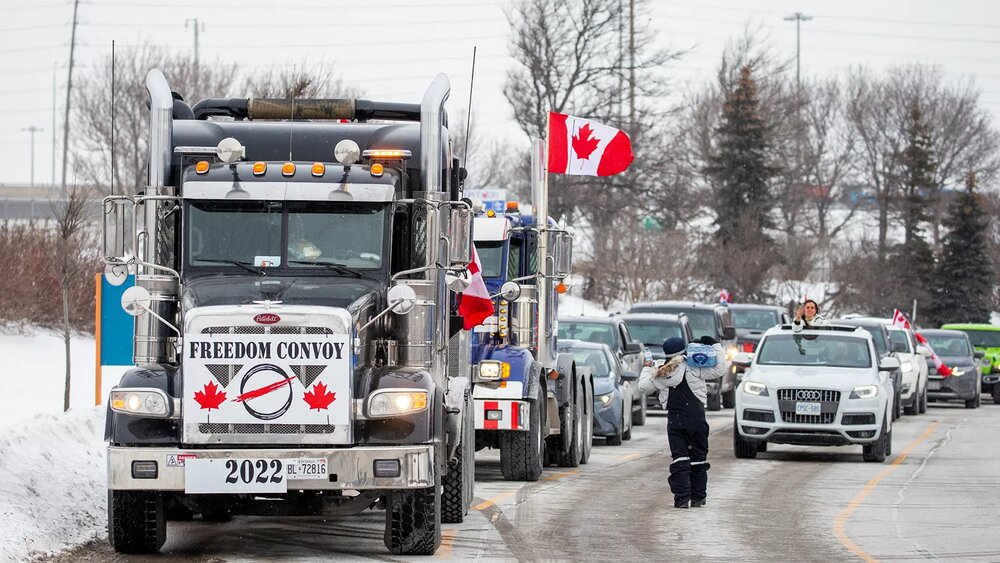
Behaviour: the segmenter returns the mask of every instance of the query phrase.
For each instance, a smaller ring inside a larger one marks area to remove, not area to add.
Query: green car
[[[991,393],[995,404],[1000,402],[1000,326],[988,324],[972,324],[953,323],[941,325],[942,329],[958,330],[966,333],[976,350],[984,352],[985,356],[981,359],[982,383],[982,393]]]

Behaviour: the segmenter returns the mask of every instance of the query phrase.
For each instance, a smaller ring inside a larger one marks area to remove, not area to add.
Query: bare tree
[[[333,65],[320,63],[315,64],[303,63],[272,68],[262,73],[250,73],[245,77],[240,95],[264,98],[353,98],[361,96],[360,90],[349,86],[335,74]]]
[[[73,285],[82,277],[95,270],[93,262],[85,259],[88,254],[92,255],[93,237],[88,236],[87,227],[90,222],[88,190],[78,185],[68,187],[61,200],[52,203],[55,235],[52,241],[52,267],[61,292],[62,306],[62,320],[61,327],[65,349],[65,369],[64,412],[70,408],[71,373],[71,352],[70,348],[73,326],[71,319],[71,310],[76,304],[71,299]]]

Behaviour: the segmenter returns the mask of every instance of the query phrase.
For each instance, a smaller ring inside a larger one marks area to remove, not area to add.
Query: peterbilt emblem
[[[256,315],[253,319],[254,321],[260,324],[274,324],[280,321],[280,316],[270,313],[264,313]]]
[[[821,398],[821,392],[818,390],[798,390],[796,393],[796,399],[801,400],[807,400],[816,401]]]

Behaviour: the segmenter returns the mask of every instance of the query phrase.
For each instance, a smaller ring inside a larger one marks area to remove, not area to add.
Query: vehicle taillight
[[[755,348],[755,346],[753,342],[743,342],[742,345],[742,352],[747,353],[753,353]]]

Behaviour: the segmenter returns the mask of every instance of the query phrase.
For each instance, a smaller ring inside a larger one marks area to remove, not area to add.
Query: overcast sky
[[[472,50],[478,48],[473,105],[479,133],[501,131],[515,142],[526,142],[511,125],[511,112],[501,92],[505,71],[513,64],[507,49],[509,31],[505,13],[510,0],[384,0],[380,2],[321,0],[270,2],[259,0],[179,0],[172,2],[140,0],[81,0],[78,14],[76,74],[91,72],[94,63],[110,53],[112,39],[119,50],[142,41],[187,53],[194,51],[193,29],[184,22],[193,17],[204,26],[199,45],[201,61],[236,63],[244,70],[264,70],[274,65],[323,62],[333,64],[339,77],[363,91],[367,99],[418,102],[436,72],[445,72],[452,81],[451,112],[468,104]],[[985,0],[903,0],[816,2],[781,0],[712,0],[708,3],[654,0],[636,17],[651,22],[663,46],[692,51],[667,69],[678,83],[710,81],[727,40],[742,34],[748,23],[761,26],[775,52],[795,56],[795,24],[782,18],[798,11],[814,18],[802,23],[801,62],[803,75],[841,72],[853,65],[866,65],[876,69],[899,63],[920,62],[937,64],[951,77],[971,76],[982,91],[982,103],[997,117],[1000,110],[1000,2]],[[30,126],[44,129],[35,135],[35,183],[52,182],[53,82],[60,116],[64,102],[73,5],[72,0],[0,0],[0,184],[27,184],[30,177]]]

